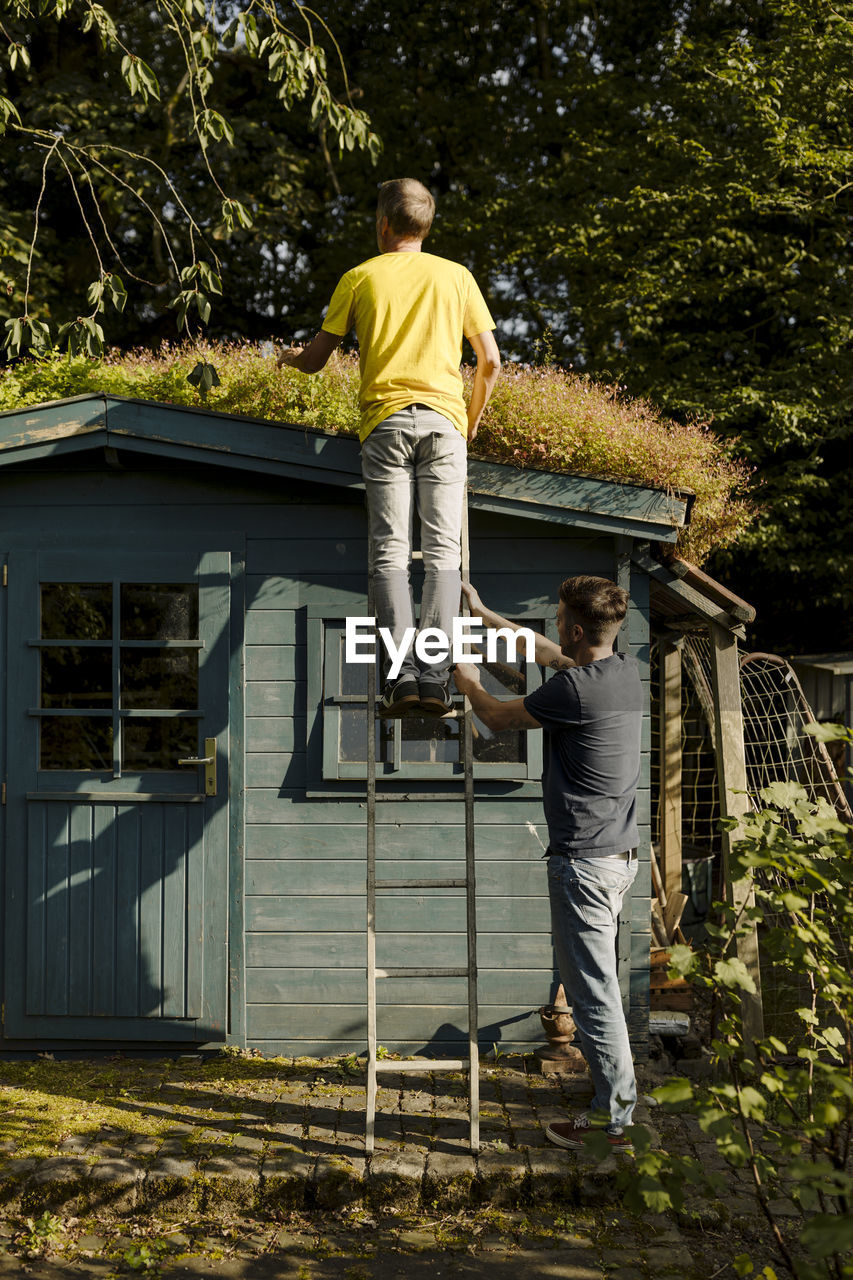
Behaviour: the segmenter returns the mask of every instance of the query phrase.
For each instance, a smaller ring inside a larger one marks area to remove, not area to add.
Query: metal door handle
[[[204,743],[205,757],[188,757],[177,760],[179,765],[205,765],[205,795],[214,797],[217,793],[216,752],[216,738],[205,738]]]

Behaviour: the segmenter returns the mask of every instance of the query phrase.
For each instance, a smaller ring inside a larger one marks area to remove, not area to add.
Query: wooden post
[[[742,819],[749,808],[747,785],[737,639],[731,632],[715,623],[710,623],[711,659],[716,730],[716,748],[721,816]],[[737,940],[737,953],[755,982],[755,995],[743,992],[742,1009],[745,1037],[750,1044],[764,1035],[757,929],[754,925],[751,931]],[[740,827],[723,834],[723,868],[727,899],[737,912],[754,904],[754,889],[751,875],[736,881],[731,878],[730,845],[740,836]]]
[[[682,893],[682,768],[681,743],[681,649],[664,637],[659,640],[660,670],[660,770],[660,855],[662,880],[667,897]]]

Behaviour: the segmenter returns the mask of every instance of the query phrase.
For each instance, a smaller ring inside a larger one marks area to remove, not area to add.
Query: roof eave
[[[0,465],[104,446],[136,452],[150,452],[234,468],[358,488],[363,488],[357,440],[315,429],[189,407],[99,394],[76,397],[0,414],[0,419],[21,418],[24,430],[0,442]],[[671,544],[689,517],[692,496],[570,474],[523,470],[473,457],[469,460],[470,504],[478,509]],[[176,429],[164,432],[163,409]],[[80,406],[69,418],[69,407]]]

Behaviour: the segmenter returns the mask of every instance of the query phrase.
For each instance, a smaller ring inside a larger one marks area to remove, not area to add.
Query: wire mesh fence
[[[688,901],[681,924],[682,930],[691,941],[699,942],[705,937],[704,922],[711,899],[721,893],[719,879],[721,836],[719,827],[720,809],[713,732],[713,713],[709,715],[691,672],[686,639],[682,648],[683,674],[681,685],[681,782],[683,885]],[[654,642],[651,651],[651,814],[652,841],[656,848],[660,848],[661,808],[661,790],[660,647]]]
[[[812,802],[823,800],[832,805],[841,819],[850,822],[853,818],[826,747],[805,731],[814,718],[794,671],[783,657],[755,652],[741,659],[741,685],[747,788],[753,807],[761,806],[761,791],[773,782],[798,782]],[[687,631],[682,643],[682,835],[686,861],[704,852],[715,859],[714,896],[722,896],[720,865],[719,801],[714,744],[713,684],[710,637],[706,629]],[[761,960],[762,986],[766,1029],[784,1037],[799,1026],[795,1010],[803,1005],[809,993],[804,980],[800,982],[788,971],[776,970],[765,951]],[[659,645],[652,648],[652,840],[660,838],[660,676]],[[764,928],[787,923],[784,911],[773,917],[765,916]],[[765,876],[764,885],[780,890],[792,887]],[[847,943],[839,934],[835,942],[843,949]]]

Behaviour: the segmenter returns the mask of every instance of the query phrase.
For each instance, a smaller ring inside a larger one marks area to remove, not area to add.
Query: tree
[[[358,148],[339,152],[294,113],[282,114],[265,63],[218,41],[213,105],[234,128],[236,146],[215,149],[231,188],[243,192],[256,223],[214,243],[228,283],[210,323],[213,336],[314,332],[340,272],[373,253],[376,179],[412,173],[428,182],[438,197],[438,220],[427,247],[468,263],[488,291],[504,353],[527,360],[547,358],[623,386],[678,418],[708,418],[752,464],[759,515],[736,549],[712,568],[758,605],[761,646],[827,650],[851,644],[853,477],[850,472],[853,298],[850,288],[853,4],[844,0],[522,0],[474,0],[461,8],[430,0],[354,0],[341,24],[339,8],[320,0],[316,12],[337,30],[352,92],[385,145],[381,171],[373,170]],[[43,57],[35,99],[52,85],[52,118],[73,119],[81,104],[95,101],[91,124],[114,142],[129,125],[109,99],[94,38],[65,20],[55,76]],[[186,180],[207,235],[221,220],[218,197],[189,134],[186,90],[176,97],[174,130],[155,101],[133,117],[134,150],[156,156],[169,139],[169,173]],[[51,210],[38,283],[56,315],[98,268],[85,254],[58,244],[55,230],[70,212],[61,196]],[[0,195],[0,233],[19,256],[26,251],[41,170],[15,133],[15,163],[26,187],[23,199]],[[162,281],[148,222],[130,209],[117,184],[110,195],[124,250],[140,275]],[[114,331],[120,341],[152,343],[172,328],[166,307],[175,287],[159,284]],[[127,13],[152,64],[177,89],[183,64],[155,19]],[[154,168],[144,174],[165,213],[170,200]]]
[[[529,359],[549,350],[557,361],[620,384],[678,418],[707,417],[753,465],[758,517],[736,548],[712,567],[758,605],[761,644],[815,650],[853,645],[849,609],[853,599],[853,474],[849,465],[853,384],[853,299],[849,250],[853,220],[853,5],[822,0],[696,0],[686,5],[608,0],[595,6],[535,0],[523,6],[473,4],[453,13],[434,1],[410,11],[367,0],[355,8],[343,52],[385,145],[385,171],[425,175],[441,196],[433,250],[462,257],[488,286],[504,350]],[[371,203],[362,173],[346,159],[337,177],[351,201],[343,218],[363,225]]]
[[[273,0],[205,5],[204,0],[158,0],[142,9],[119,0],[43,0],[36,9],[23,0],[0,0],[0,36],[7,45],[6,65],[0,71],[0,147],[6,171],[16,175],[0,197],[0,250],[8,355],[43,347],[58,334],[74,348],[101,351],[105,309],[124,310],[130,292],[133,318],[110,326],[111,338],[162,336],[169,307],[188,333],[192,322],[207,323],[235,253],[244,267],[232,276],[224,309],[236,328],[245,302],[246,267],[252,266],[251,304],[256,315],[275,306],[276,279],[288,266],[279,249],[307,213],[300,175],[312,146],[328,157],[330,145],[379,152],[363,111],[355,109],[333,36],[318,14],[295,3],[292,26],[285,25]],[[295,118],[292,108],[299,99],[309,99],[311,122]]]

